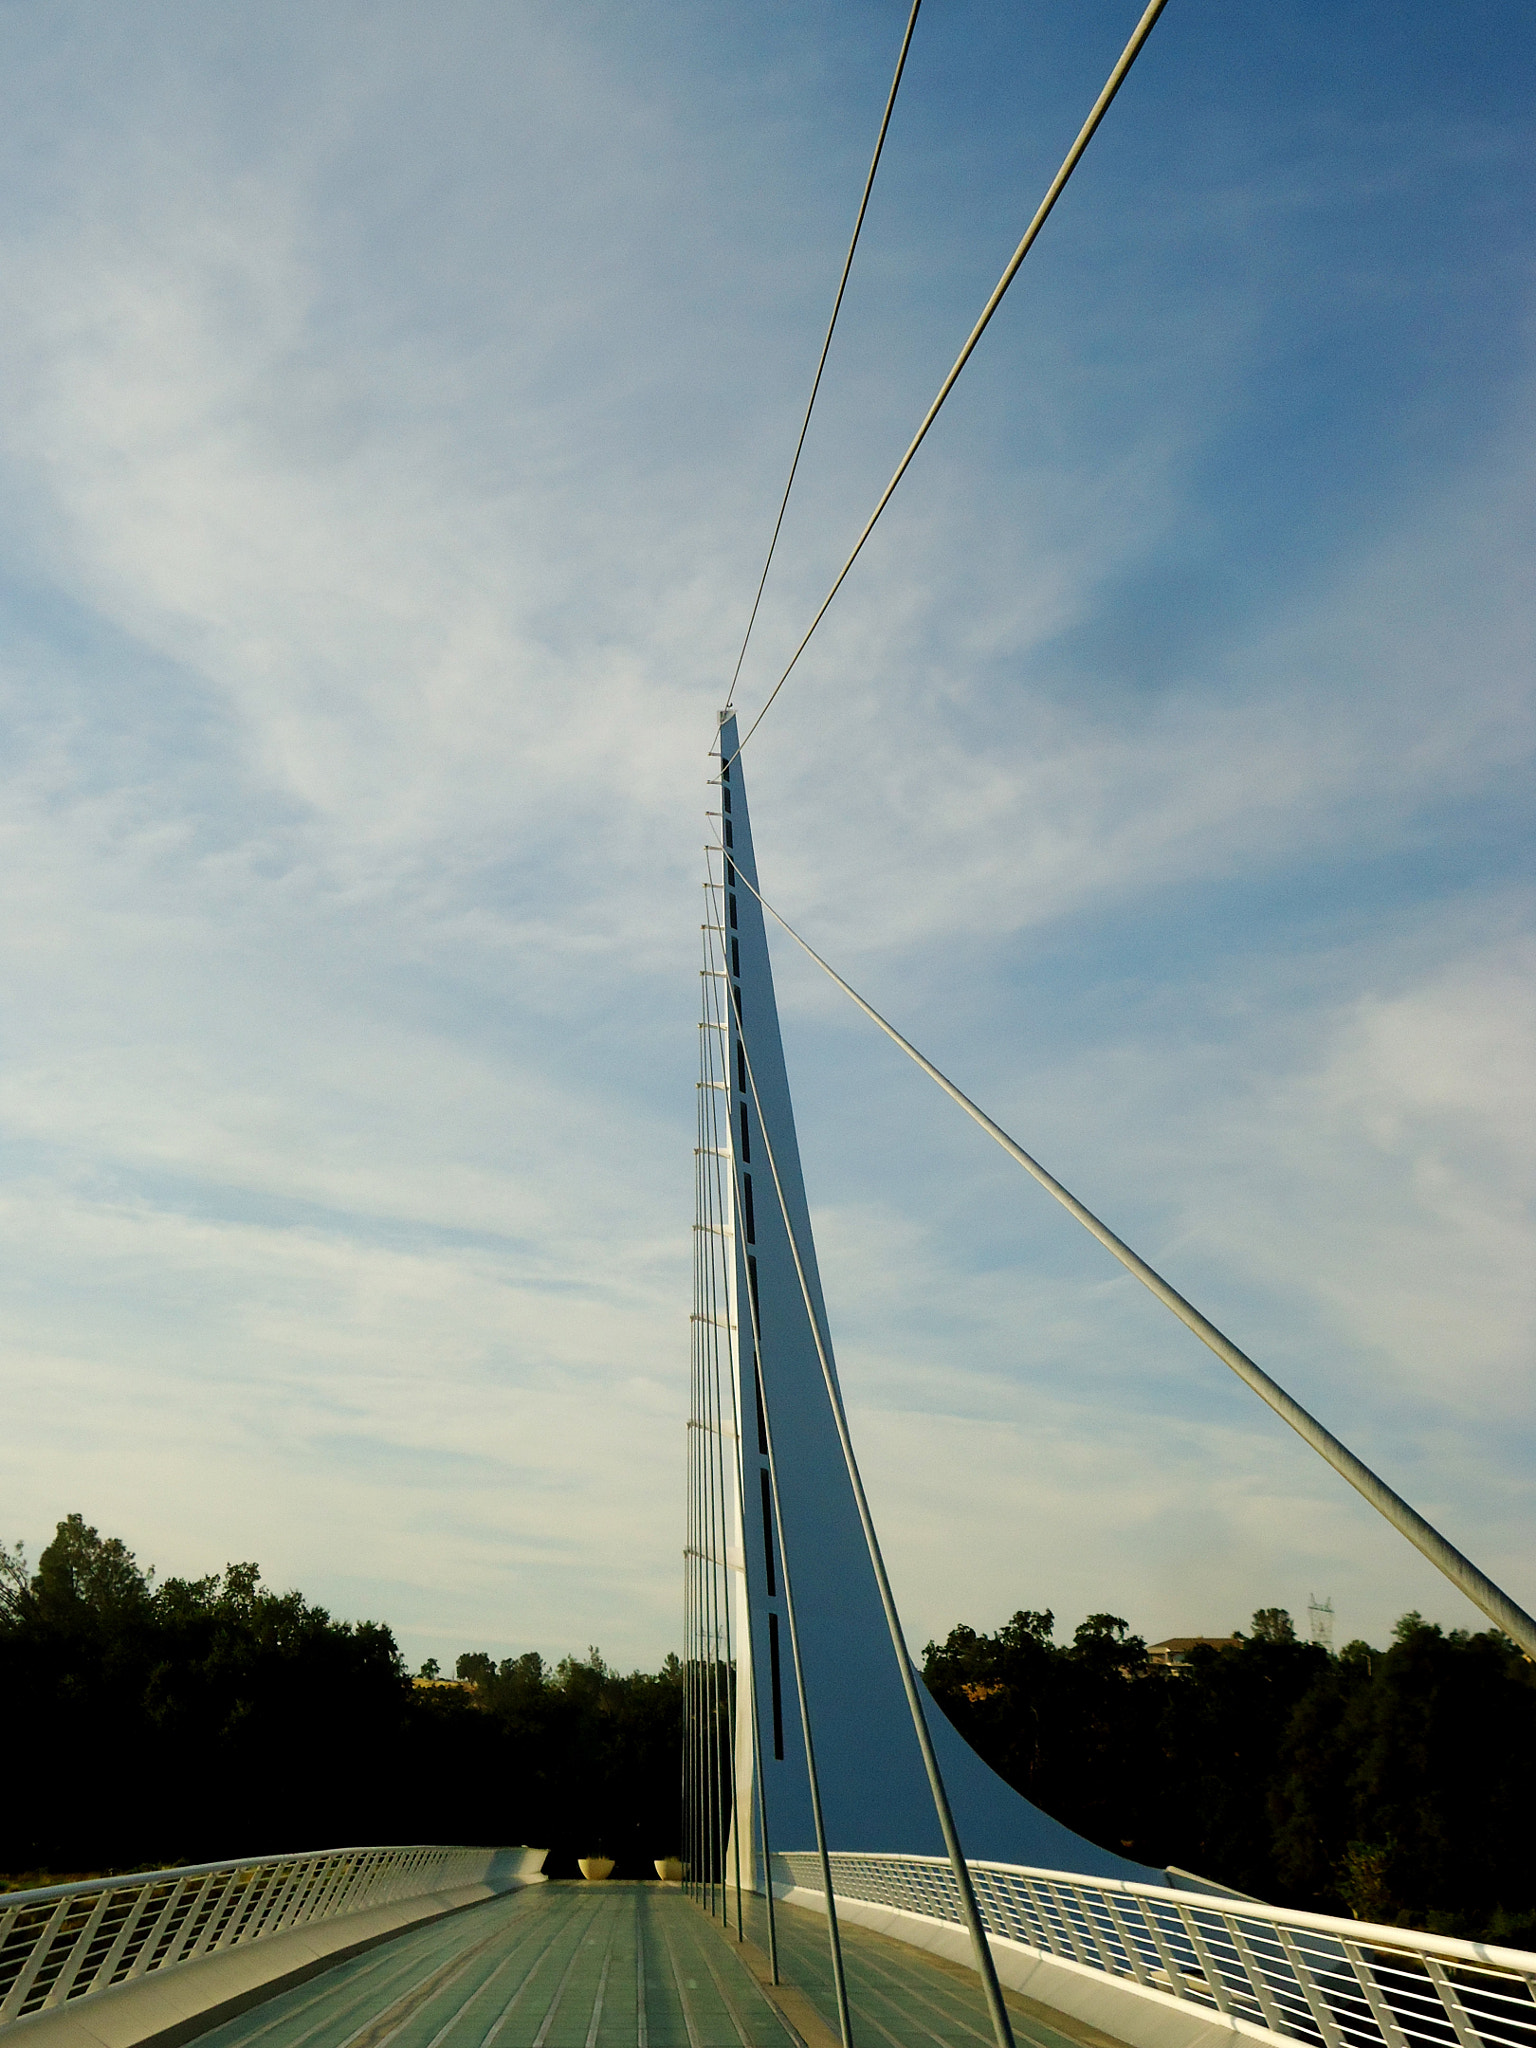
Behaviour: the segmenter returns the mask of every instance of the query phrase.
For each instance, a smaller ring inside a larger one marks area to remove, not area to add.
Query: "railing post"
[[[131,1903],[116,1937],[105,1959],[91,1979],[90,1992],[110,1987],[115,1979],[117,1969],[127,1951],[148,1903],[150,1887],[147,1882],[130,1895]]]
[[[1018,1908],[1022,1922],[1030,1931],[1030,1945],[1046,1954],[1054,1953],[1049,1927],[1042,1915],[1033,1886],[1026,1882],[1018,1888]]]
[[[299,1856],[287,1868],[287,1882],[278,1889],[277,1895],[259,1923],[257,1937],[280,1932],[302,1923],[305,1908],[324,1881],[329,1867],[325,1858]]]
[[[110,1893],[104,1890],[86,1920],[72,1947],[68,1961],[55,1980],[43,2002],[45,2008],[52,2007],[66,1998],[85,1961],[91,1943],[94,1939],[105,1915]]]
[[[46,1924],[43,1934],[35,1940],[32,1952],[0,2009],[0,2027],[19,2014],[20,2008],[44,1966],[49,1951],[65,1920],[69,1900],[60,1900]]]
[[[1145,1988],[1151,1988],[1151,1977],[1120,1901],[1113,1893],[1105,1893],[1106,1905],[1136,1981]]]
[[[141,1941],[130,1968],[126,1974],[128,1981],[140,1976],[148,1970],[162,1935],[170,1925],[171,1918],[185,1890],[186,1880],[175,1880],[169,1887],[164,1902]]]
[[[351,1909],[366,1902],[372,1879],[387,1858],[366,1853],[356,1856],[342,1855],[330,1860],[327,1870],[328,1886],[310,1916],[317,1917],[323,1908],[324,1917]]]
[[[1138,1900],[1152,1941],[1175,1996],[1184,1999],[1191,1999],[1191,1993],[1185,1974],[1174,1954],[1161,1920],[1157,1903],[1143,1899]]]
[[[1301,1947],[1289,1929],[1281,1925],[1276,1928],[1278,1941],[1287,1959],[1328,2048],[1345,2048],[1344,2038],[1336,2019],[1316,1983]],[[1462,2048],[1482,2048],[1475,2035],[1470,2042],[1463,2042]]]
[[[1423,1959],[1425,1968],[1439,1995],[1447,2016],[1454,2029],[1461,2048],[1483,2048],[1482,2039],[1463,2006],[1453,1981],[1438,1960],[1426,1954]]]
[[[250,1922],[270,1899],[271,1894],[281,1886],[284,1873],[281,1865],[274,1867],[260,1867],[253,1872],[238,1911],[229,1915],[215,1948],[219,1951],[239,1945]]]
[[[1174,1909],[1191,1943],[1211,1997],[1218,2010],[1225,2017],[1231,2016],[1231,2001],[1223,1976],[1211,1953],[1203,1933],[1190,1909],[1180,1904]],[[1337,2044],[1330,2044],[1330,2048],[1337,2048]]]
[[[1056,1911],[1057,1917],[1076,1960],[1085,1967],[1095,1967],[1082,1940],[1071,1911],[1070,1892],[1064,1898],[1062,1886],[1053,1883],[1049,1894]]]
[[[232,1898],[240,1873],[236,1870],[209,1875],[204,1911],[195,1943],[182,1959],[188,1961],[196,1960],[206,1953],[223,1927],[234,1902]]]
[[[1234,1915],[1227,1923],[1239,1960],[1268,2027],[1276,2033],[1283,2034],[1287,2031],[1284,2014],[1275,1998],[1262,1966],[1242,1930],[1240,1923]]]
[[[184,1899],[182,1910],[175,1923],[167,1950],[160,1966],[167,1967],[183,1960],[200,1932],[203,1924],[203,1912],[213,1880],[212,1874],[208,1873],[193,1882]]]
[[[342,1854],[320,1859],[315,1889],[304,1899],[302,1917],[305,1922],[333,1916],[365,1901],[369,1882],[376,1870],[389,1859],[378,1852],[365,1852],[357,1856]]]
[[[1085,1886],[1075,1886],[1073,1891],[1089,1935],[1098,1954],[1100,1966],[1106,1975],[1113,1976],[1120,1974],[1115,1967],[1096,1920],[1093,1907],[1093,1897]]]
[[[1060,1955],[1064,1947],[1071,1953],[1072,1945],[1069,1939],[1064,1941],[1054,1900],[1049,1890],[1045,1890],[1032,1876],[1024,1880],[1042,1932],[1045,1953],[1052,1956]]]
[[[1407,2038],[1381,1991],[1359,1945],[1343,1940],[1341,1944],[1378,2027],[1388,2048],[1408,2048]]]

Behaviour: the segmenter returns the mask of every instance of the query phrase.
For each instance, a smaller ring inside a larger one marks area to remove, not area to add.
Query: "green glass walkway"
[[[555,1883],[512,1894],[414,1929],[270,1999],[200,2038],[207,2048],[548,2048],[824,2048],[837,2033],[823,1921],[796,1909],[778,1909],[781,1972],[788,1986],[776,2002],[751,1969],[757,1952],[743,1950],[679,1891],[657,1885]],[[992,2037],[978,1987],[969,1972],[862,1929],[847,1928],[844,1945],[857,2048],[991,2048]],[[1008,1994],[1020,2048],[1110,2048],[1102,2036]],[[763,1902],[752,1900],[748,1936],[767,1944]]]

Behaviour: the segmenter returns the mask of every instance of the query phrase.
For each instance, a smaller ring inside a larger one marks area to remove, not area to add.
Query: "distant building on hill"
[[[1157,1667],[1173,1670],[1181,1670],[1186,1667],[1191,1652],[1200,1646],[1218,1650],[1231,1650],[1240,1639],[1234,1635],[1223,1638],[1195,1636],[1169,1638],[1148,1646],[1148,1657],[1151,1664]]]

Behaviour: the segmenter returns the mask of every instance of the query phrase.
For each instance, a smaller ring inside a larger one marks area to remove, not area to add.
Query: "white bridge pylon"
[[[764,1828],[772,1851],[808,1850],[818,1838],[803,1728],[809,1724],[828,1849],[944,1854],[944,1843],[828,1390],[833,1354],[805,1195],[762,910],[735,718],[720,725],[717,833],[706,890],[697,1263],[715,1269],[696,1289],[693,1460],[714,1460],[715,1477],[696,1470],[691,1491],[716,1528],[692,1534],[691,1665],[728,1657],[736,1666],[733,1709],[720,1697],[714,1714],[734,1711],[734,1740],[718,1760],[734,1782],[704,1801],[736,1824],[714,1853],[722,1882],[765,1889]],[[966,1856],[1163,1884],[1167,1874],[1097,1846],[1045,1815],[989,1769],[920,1689],[925,1719]],[[791,1621],[805,1697],[796,1686]],[[693,1846],[696,1865],[710,1856],[703,1841]]]

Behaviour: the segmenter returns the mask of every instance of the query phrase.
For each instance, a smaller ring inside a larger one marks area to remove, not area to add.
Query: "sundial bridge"
[[[253,1858],[48,1887],[0,1900],[0,2038],[30,2048],[414,2048],[975,2048],[1216,2048],[1236,2037],[1315,2048],[1536,2048],[1536,1954],[1274,1907],[1185,1871],[1141,1865],[1074,1833],[1017,1794],[971,1751],[928,1697],[908,1653],[842,1403],[798,1154],[736,720],[723,715],[712,755],[699,1063],[685,1578],[684,1884],[546,1883],[540,1850],[439,1845],[375,1846]],[[1242,1375],[1498,1623],[1533,1653],[1532,1620],[1231,1345]],[[1082,1208],[910,1046],[907,1050],[1069,1207]],[[1146,1267],[1139,1275],[1222,1356],[1226,1340]],[[1080,1217],[1135,1271],[1137,1257],[1084,1210]]]

